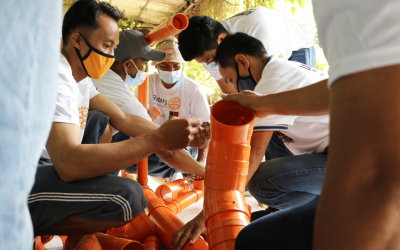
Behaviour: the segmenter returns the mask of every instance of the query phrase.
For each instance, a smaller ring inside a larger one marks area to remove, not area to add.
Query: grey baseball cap
[[[152,49],[149,45],[143,34],[141,32],[134,30],[124,30],[119,33],[119,44],[114,52],[116,62],[117,61],[123,61],[127,59],[130,59],[142,57],[142,58],[153,61],[163,61],[166,57],[166,53],[162,51]]]

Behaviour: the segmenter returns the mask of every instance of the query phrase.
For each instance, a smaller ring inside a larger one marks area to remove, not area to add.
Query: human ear
[[[220,34],[219,36],[218,34],[217,40],[219,44],[223,41],[226,36],[226,34]]]
[[[237,54],[235,57],[235,61],[237,62],[239,68],[242,67],[243,67],[247,70],[249,66],[249,62],[245,56],[241,54]]]
[[[83,40],[81,36],[78,32],[73,32],[75,33],[71,34],[70,41],[75,48],[80,49],[81,49],[81,45],[82,41]]]
[[[237,54],[235,57],[235,60],[237,64],[239,72],[239,74],[243,76],[247,76],[249,74],[248,72],[249,66],[249,62],[245,56],[241,54]]]
[[[131,60],[129,59],[127,59],[123,61],[122,65],[124,69],[124,70],[129,71],[130,68],[129,65],[131,62]]]

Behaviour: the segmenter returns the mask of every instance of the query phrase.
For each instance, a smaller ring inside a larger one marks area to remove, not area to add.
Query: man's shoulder
[[[328,74],[322,71],[304,64],[298,62],[285,60],[286,59],[276,58],[265,67],[263,73],[263,77],[265,73],[265,75],[270,78],[278,78],[289,81],[296,79],[298,80],[301,79],[312,81],[320,81],[328,78]]]
[[[152,74],[150,74],[149,77],[149,84],[154,84],[158,81],[159,81],[160,78],[158,74],[156,73]]]
[[[61,54],[60,61],[58,67],[58,86],[68,86],[71,88],[77,88],[76,82],[72,74],[72,70],[68,62],[65,57]]]
[[[195,88],[200,86],[199,83],[198,83],[194,80],[191,78],[187,76],[185,75],[187,74],[182,73],[182,77],[183,75],[182,79],[183,83],[187,85],[188,86],[193,87]]]

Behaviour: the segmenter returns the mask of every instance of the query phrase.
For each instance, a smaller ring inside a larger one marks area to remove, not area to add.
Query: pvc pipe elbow
[[[162,23],[154,29],[148,33],[145,37],[150,46],[157,42],[162,40],[168,37],[169,36],[174,35],[180,32],[188,27],[189,21],[186,15],[182,14],[183,13],[179,13],[168,19]]]

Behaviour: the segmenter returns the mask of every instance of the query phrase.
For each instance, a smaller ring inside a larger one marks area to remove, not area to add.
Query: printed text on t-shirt
[[[163,98],[158,97],[155,95],[153,95],[154,102],[155,101],[161,103],[165,105],[167,105],[167,100],[161,99]]]

